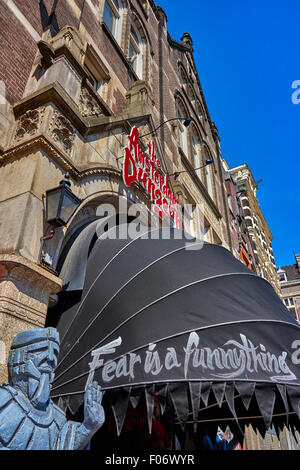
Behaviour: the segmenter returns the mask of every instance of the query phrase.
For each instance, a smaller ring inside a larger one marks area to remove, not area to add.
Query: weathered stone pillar
[[[61,282],[59,278],[45,269],[19,255],[7,254],[0,254],[0,383],[7,381],[7,362],[10,346],[13,339],[19,332],[30,329],[40,327],[44,327],[50,294],[58,293],[61,288]]]

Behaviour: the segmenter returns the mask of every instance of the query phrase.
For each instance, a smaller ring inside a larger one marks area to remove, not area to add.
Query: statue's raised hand
[[[105,416],[103,407],[101,403],[102,399],[102,394],[101,389],[97,382],[93,382],[87,386],[84,398],[84,426],[88,429],[95,433],[103,424],[105,420]]]

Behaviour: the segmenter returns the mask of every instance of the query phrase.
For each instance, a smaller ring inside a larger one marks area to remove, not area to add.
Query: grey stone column
[[[2,254],[0,257],[0,383],[7,381],[7,362],[10,346],[13,339],[19,332],[26,330],[40,327],[44,328],[50,294],[58,293],[61,288],[61,283],[60,279],[43,268],[18,255],[8,254]]]

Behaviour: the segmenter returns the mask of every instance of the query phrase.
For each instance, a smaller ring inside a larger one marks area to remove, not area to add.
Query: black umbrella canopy
[[[299,327],[268,282],[254,274],[223,247],[195,240],[187,241],[178,230],[163,229],[151,229],[144,226],[134,238],[110,239],[107,235],[94,241],[95,225],[83,229],[67,252],[61,272],[64,282],[64,294],[58,308],[60,315],[56,326],[61,336],[60,358],[52,391],[53,398],[63,398],[73,412],[80,406],[87,383],[98,380],[114,412],[119,433],[121,431],[129,400],[135,407],[143,393],[146,399],[150,429],[155,395],[159,401],[163,412],[168,402],[175,410],[180,424],[201,422],[214,433],[217,425],[223,421],[242,432],[245,425],[251,423],[263,433],[273,424],[278,432],[285,421],[297,428],[300,415],[300,380],[299,367],[293,359],[295,340],[300,340]]]

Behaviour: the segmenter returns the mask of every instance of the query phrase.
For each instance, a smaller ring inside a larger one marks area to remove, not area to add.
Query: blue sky
[[[292,83],[300,78],[299,32],[300,28],[300,0],[184,0],[161,0],[156,3],[162,6],[168,17],[167,27],[172,38],[178,41],[187,30],[191,35],[194,43],[194,56],[211,117],[217,126],[221,140],[222,155],[231,167],[244,163],[249,165],[256,180],[263,179],[257,194],[259,203],[274,238],[272,243],[277,267],[295,263],[293,252],[300,253],[300,215],[299,211],[300,167],[299,149],[300,131],[300,104],[292,104]]]

